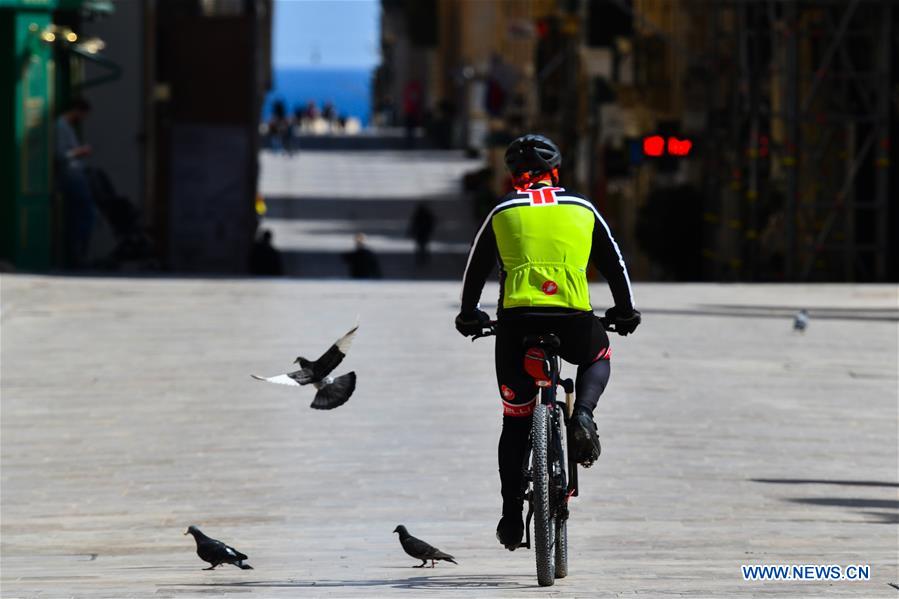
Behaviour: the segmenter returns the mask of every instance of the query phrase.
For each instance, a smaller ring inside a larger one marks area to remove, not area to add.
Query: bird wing
[[[210,539],[203,540],[203,544],[198,544],[198,553],[200,553],[200,557],[206,561],[230,563],[244,560],[249,558],[246,555],[218,540]]]
[[[299,383],[285,374],[278,375],[270,377],[265,377],[253,374],[251,374],[251,377],[257,380],[265,381],[278,384],[284,385],[295,386],[299,386]]]
[[[407,554],[418,559],[437,559],[446,555],[438,549],[424,541],[412,536],[410,536],[400,542]]]
[[[242,561],[243,560],[248,559],[248,556],[237,550],[232,547],[223,544],[224,549],[227,554],[231,557],[238,561]]]
[[[197,553],[203,560],[212,563],[223,562],[234,558],[226,552],[227,546],[220,541],[211,538],[207,538],[197,542]]]
[[[301,385],[308,384],[313,381],[315,377],[314,373],[311,369],[307,368],[301,368],[301,369],[287,374],[287,376]]]
[[[338,366],[342,362],[350,347],[354,336],[358,328],[358,324],[346,334],[339,339],[323,354],[314,362],[313,367],[316,378],[322,378],[326,376]]]
[[[270,377],[264,377],[253,374],[251,376],[255,379],[283,385],[296,386],[304,385],[313,381],[313,374],[311,370],[307,369],[302,369],[289,373],[277,375]]]
[[[310,405],[311,408],[316,409],[328,410],[333,409],[345,403],[355,390],[356,382],[356,373],[352,371],[334,379],[332,383],[321,387],[317,392],[313,401]]]

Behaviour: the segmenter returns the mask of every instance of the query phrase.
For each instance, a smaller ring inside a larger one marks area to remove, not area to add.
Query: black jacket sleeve
[[[492,214],[485,221],[475,238],[472,245],[463,277],[463,286],[461,298],[461,313],[470,313],[477,308],[484,285],[497,262],[497,250],[495,236],[492,225]]]
[[[596,221],[594,225],[591,252],[591,260],[609,284],[616,308],[628,312],[634,309],[634,302],[629,278],[626,266],[620,250],[604,220],[596,212]]]

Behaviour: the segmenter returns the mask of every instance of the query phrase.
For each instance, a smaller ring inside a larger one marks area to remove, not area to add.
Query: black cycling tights
[[[523,417],[503,416],[503,424],[498,447],[499,469],[501,484],[501,493],[504,500],[503,513],[521,513],[521,502],[523,498],[523,470],[526,454],[531,421],[531,417]]]
[[[596,361],[591,364],[579,366],[577,370],[575,404],[575,409],[586,409],[592,414],[596,408],[600,397],[606,387],[610,377],[610,361],[605,359]]]
[[[523,495],[523,470],[531,424],[531,417],[504,416],[498,451],[501,491],[504,501],[504,512],[520,514]],[[592,413],[596,407],[600,396],[608,383],[610,372],[609,360],[600,360],[591,364],[579,367],[576,382],[576,398],[575,407],[587,409]]]

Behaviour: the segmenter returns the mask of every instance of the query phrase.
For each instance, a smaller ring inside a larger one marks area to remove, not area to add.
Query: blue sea
[[[338,114],[359,119],[365,127],[369,124],[371,113],[371,82],[374,68],[369,67],[359,68],[282,68],[275,67],[273,73],[273,88],[267,96],[263,108],[262,119],[266,120],[270,115],[273,102],[282,99],[291,114],[297,106],[304,107],[309,100],[313,101],[321,108],[325,102],[332,102],[335,106]]]

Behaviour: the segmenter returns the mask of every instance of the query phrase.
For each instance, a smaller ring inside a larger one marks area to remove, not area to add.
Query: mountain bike
[[[560,379],[561,363],[558,353],[561,343],[557,335],[548,333],[540,335],[528,335],[522,340],[525,351],[525,370],[533,377],[541,393],[533,413],[529,445],[523,468],[526,490],[524,496],[528,502],[526,522],[526,541],[519,546],[531,549],[531,520],[534,520],[534,543],[538,582],[542,586],[552,586],[556,578],[564,578],[568,573],[568,550],[567,521],[569,517],[568,503],[571,498],[578,496],[578,473],[567,431],[573,408],[574,380]],[[473,336],[472,340],[496,334],[496,321],[486,322],[484,332]],[[560,385],[565,391],[565,402],[557,400],[557,389]],[[601,317],[604,328],[614,331],[614,324]]]

